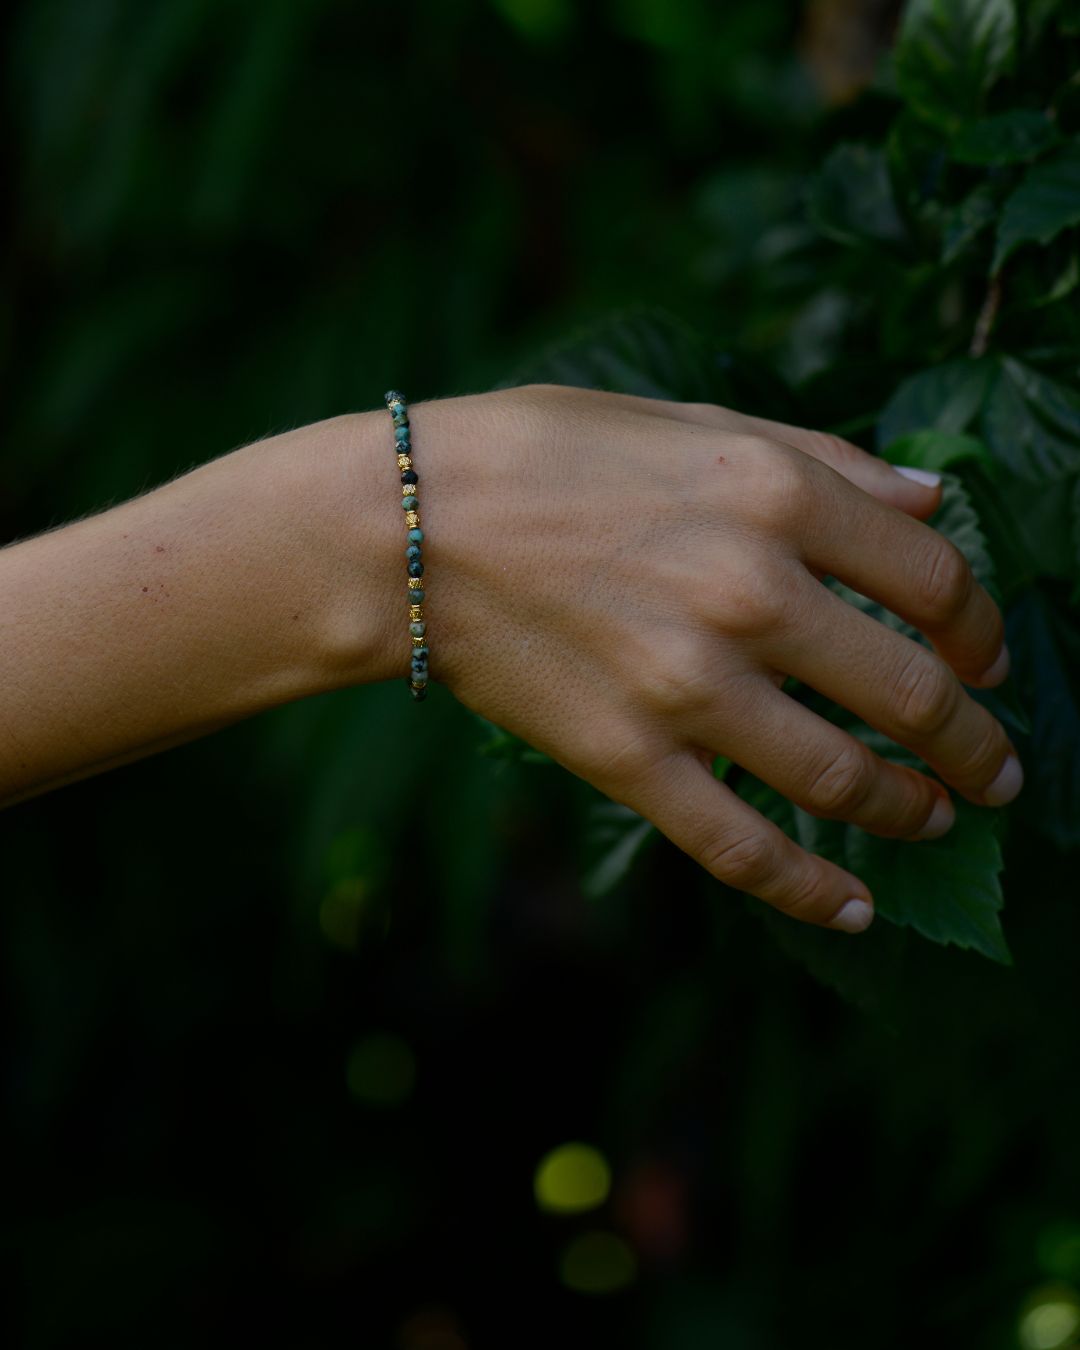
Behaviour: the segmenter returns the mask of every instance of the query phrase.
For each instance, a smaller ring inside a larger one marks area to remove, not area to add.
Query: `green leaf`
[[[1017,20],[1013,0],[911,0],[904,13],[896,53],[896,72],[899,89],[914,110],[929,121],[951,130],[981,114],[984,95],[996,78],[1011,67],[1016,43]]]
[[[731,394],[725,359],[682,320],[659,307],[642,305],[619,311],[594,324],[580,328],[542,353],[537,359],[502,382],[501,388],[536,381],[607,390],[667,400],[725,402]]]
[[[901,436],[885,448],[882,456],[893,464],[916,467],[938,472],[945,470],[958,463],[974,461],[988,464],[992,462],[989,452],[981,440],[966,434],[927,429]]]
[[[884,450],[904,436],[929,428],[956,434],[975,424],[994,459],[1022,478],[1037,483],[1056,482],[1080,469],[1080,395],[1012,356],[953,360],[919,373],[902,382],[884,409],[878,424],[878,446]]]
[[[1034,483],[1054,483],[1080,470],[1080,395],[1013,357],[1003,357],[996,365],[996,371],[981,418],[983,436],[995,458],[1021,478]]]
[[[1057,128],[1044,112],[1025,109],[1015,109],[962,126],[953,139],[950,148],[951,157],[959,162],[977,165],[1003,165],[1017,163],[1034,158],[1056,145],[1060,139]]]
[[[886,140],[886,153],[898,205],[907,215],[935,219],[940,215],[945,176],[948,168],[947,141],[942,133],[905,108],[893,121]]]
[[[943,477],[943,491],[941,505],[928,522],[930,526],[951,540],[965,556],[976,579],[993,594],[996,584],[993,561],[981,523],[970,496],[959,479],[947,472]]]
[[[1074,579],[1080,582],[1080,476],[1074,482],[1071,497],[1072,533],[1074,573]]]
[[[1056,156],[1029,168],[1018,186],[1005,201],[999,226],[992,270],[996,273],[1016,248],[1027,242],[1048,243],[1064,230],[1080,223],[1080,145],[1072,144]]]
[[[993,183],[982,183],[944,217],[942,232],[942,263],[947,266],[958,258],[998,216],[998,193]]]
[[[1018,812],[1032,826],[1062,850],[1080,847],[1080,695],[1076,673],[1080,668],[1080,633],[1043,591],[1032,586],[1010,609],[1007,619],[1007,634],[1014,667],[1013,677],[1031,714],[1031,734],[1022,756],[1028,768],[1027,781],[1017,801]]]
[[[879,420],[877,442],[880,449],[889,446],[901,436],[929,428],[955,433],[962,432],[972,423],[985,397],[994,375],[994,363],[984,358],[949,361],[918,373],[903,381],[887,404]]]
[[[1023,250],[1013,258],[1010,264],[1007,286],[1009,308],[1011,312],[1044,308],[1066,298],[1080,283],[1080,239],[1076,232],[1065,232],[1048,246]]]
[[[508,761],[519,761],[523,763],[552,764],[556,762],[549,756],[533,748],[525,741],[514,734],[503,729],[474,711],[471,715],[475,721],[486,733],[487,739],[476,746],[476,753],[483,756]]]
[[[879,919],[902,928],[910,928],[936,943],[971,949],[1002,963],[1012,963],[999,918],[1003,903],[1000,876],[1002,861],[993,812],[955,798],[957,822],[941,840],[915,842],[880,838],[842,822],[820,820],[785,801],[766,785],[752,779],[740,785],[740,794],[803,847],[834,862],[861,877],[871,889]],[[849,979],[822,938],[801,938],[792,927],[794,921],[767,919],[786,947],[821,978],[861,1004],[873,1004],[873,990],[860,981]],[[903,947],[884,941],[877,959],[884,975],[894,970]],[[912,755],[898,747],[892,762],[918,763]],[[887,754],[889,742],[877,735],[871,748]]]
[[[1029,482],[1010,473],[1000,476],[998,491],[1009,512],[1013,536],[1026,553],[1030,572],[1035,576],[1065,579],[1080,578],[1075,551],[1072,484],[1062,483],[1059,489],[1048,492],[1044,484]]]
[[[858,144],[840,144],[832,151],[811,186],[808,199],[808,211],[813,222],[823,234],[845,244],[874,244],[896,246],[906,241],[906,230],[897,210],[885,154],[883,150]]]
[[[590,899],[598,899],[612,891],[627,874],[644,848],[658,833],[650,822],[626,806],[609,800],[595,802],[590,806],[586,823],[584,846],[587,861],[581,880],[582,891]]]
[[[955,796],[956,823],[942,839],[911,842],[879,838],[849,826],[846,844],[846,865],[866,881],[873,894],[878,915],[898,925],[910,927],[935,942],[968,948],[1006,964],[1012,963],[999,918],[1003,900],[999,876],[1002,860],[993,811],[975,806]]]
[[[775,937],[782,951],[805,968],[810,975],[862,1010],[890,1023],[894,1021],[905,994],[904,974],[911,935],[905,930],[887,922],[878,922],[858,938],[857,944],[842,941],[844,935],[795,920],[766,904],[755,901],[753,911]]]

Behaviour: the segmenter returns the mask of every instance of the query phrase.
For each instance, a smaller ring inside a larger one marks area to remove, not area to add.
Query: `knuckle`
[[[737,889],[752,891],[766,883],[775,868],[772,843],[765,834],[757,832],[720,835],[709,841],[702,850],[701,862],[710,873]]]
[[[807,444],[816,457],[831,465],[847,464],[864,454],[856,446],[833,433],[813,430],[807,434]]]
[[[892,701],[897,728],[902,736],[912,737],[931,736],[939,732],[955,713],[960,689],[958,682],[941,659],[919,647],[906,661],[894,683]]]
[[[788,630],[794,618],[792,602],[793,590],[790,576],[772,563],[747,561],[741,568],[730,570],[723,594],[714,599],[712,621],[727,636],[735,638],[749,638],[781,634]]]
[[[808,856],[806,862],[785,886],[784,893],[774,901],[775,907],[790,917],[803,921],[816,922],[819,918],[828,890],[822,870],[815,860]]]
[[[699,706],[710,697],[712,690],[709,656],[701,640],[694,636],[677,635],[669,637],[662,647],[651,650],[645,659],[636,662],[632,677],[641,700],[652,709],[664,714],[682,711]]]
[[[746,451],[747,469],[745,479],[752,511],[756,518],[774,528],[784,528],[802,516],[806,506],[806,495],[809,479],[809,460],[801,452],[764,438],[746,437],[740,439]]]
[[[965,557],[953,543],[938,536],[934,539],[933,547],[917,575],[917,599],[921,614],[932,624],[946,625],[957,617],[970,597],[973,577]]]
[[[809,809],[820,815],[847,817],[859,810],[871,792],[876,775],[871,754],[855,743],[832,754],[828,762],[814,775],[808,790]]]
[[[1000,725],[987,714],[987,719],[956,766],[955,775],[959,781],[974,787],[983,787],[997,774],[1007,748],[1007,741]]]

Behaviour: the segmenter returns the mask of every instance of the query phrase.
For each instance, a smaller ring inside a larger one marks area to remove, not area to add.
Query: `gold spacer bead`
[[[418,484],[401,484],[403,497],[411,495],[415,495]]]
[[[399,469],[403,470],[412,469],[412,461],[411,456],[404,454],[399,454],[397,457],[397,462]]]
[[[418,604],[409,606],[410,621],[417,621],[423,619],[422,606]]]
[[[420,577],[410,577],[408,580],[408,587],[410,590],[423,589],[423,579]]]
[[[411,528],[419,526],[420,522],[419,513],[415,511],[409,511],[405,513],[405,520],[408,527]]]
[[[426,641],[427,641],[426,636],[422,637],[412,636],[411,639],[413,647],[419,647],[425,645]]]

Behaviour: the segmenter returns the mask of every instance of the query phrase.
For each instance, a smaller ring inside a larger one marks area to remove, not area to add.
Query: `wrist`
[[[289,505],[289,520],[279,548],[290,552],[294,567],[287,623],[289,659],[304,662],[304,695],[404,676],[408,667],[405,541],[398,482],[385,412],[373,411],[336,416],[249,448],[262,455],[272,443],[276,464],[269,467]]]
[[[286,447],[290,462],[302,479],[294,491],[296,518],[308,537],[303,550],[319,598],[308,643],[317,656],[314,677],[321,690],[408,676],[410,651],[405,526],[391,420],[385,409],[335,417],[278,440],[302,437],[302,445]],[[498,398],[482,394],[408,404],[419,511],[424,537],[424,615],[430,641],[432,679],[455,690],[473,667],[486,605],[498,579],[491,573],[498,532],[491,503],[505,499],[507,457],[502,451],[508,432]]]

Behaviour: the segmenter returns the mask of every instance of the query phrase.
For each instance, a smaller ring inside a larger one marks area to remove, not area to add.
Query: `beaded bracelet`
[[[392,390],[383,395],[392,418],[395,448],[402,486],[402,504],[408,529],[406,554],[408,575],[409,629],[412,646],[410,675],[406,677],[413,699],[421,702],[427,694],[429,652],[422,606],[425,595],[422,579],[424,571],[421,546],[424,536],[420,524],[416,491],[418,476],[412,466],[410,426],[404,397],[400,392]]]

